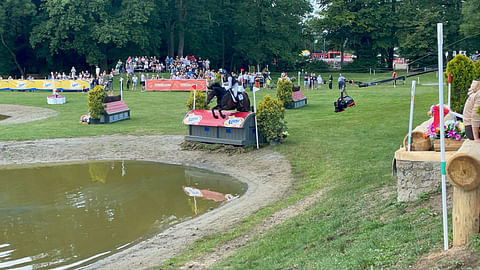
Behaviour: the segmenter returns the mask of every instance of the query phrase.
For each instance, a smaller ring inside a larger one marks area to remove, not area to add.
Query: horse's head
[[[207,104],[209,104],[214,97],[221,97],[225,91],[223,87],[217,82],[214,82],[213,84],[207,87]]]

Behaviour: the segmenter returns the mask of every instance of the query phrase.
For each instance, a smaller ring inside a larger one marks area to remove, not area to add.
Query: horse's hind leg
[[[225,119],[226,117],[223,113],[222,115],[222,111],[223,110],[219,109],[219,113],[222,118]]]
[[[212,111],[212,114],[215,119],[218,119],[218,117],[215,113],[214,111],[215,107],[213,107],[211,111]]]

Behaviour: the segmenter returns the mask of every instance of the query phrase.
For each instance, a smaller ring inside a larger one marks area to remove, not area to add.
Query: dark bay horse
[[[222,114],[222,110],[231,110],[235,109],[240,112],[249,112],[251,107],[250,106],[250,101],[248,95],[244,92],[238,94],[238,96],[242,95],[243,99],[238,101],[240,102],[235,103],[231,95],[225,88],[221,87],[219,83],[215,83],[207,88],[207,104],[209,104],[214,97],[217,97],[217,105],[212,108],[212,113],[213,117],[217,119],[218,117],[213,110],[218,109],[219,113],[222,118],[226,118],[226,116]]]

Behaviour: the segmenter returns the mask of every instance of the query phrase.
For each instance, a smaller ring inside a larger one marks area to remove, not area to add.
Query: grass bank
[[[441,214],[431,208],[396,202],[396,182],[391,176],[391,164],[394,151],[398,149],[407,131],[410,99],[410,79],[406,85],[399,85],[395,88],[390,84],[364,88],[348,86],[348,93],[354,98],[357,105],[341,113],[333,113],[333,102],[339,95],[338,90],[329,90],[324,86],[319,90],[305,90],[309,106],[294,110],[288,110],[286,116],[290,134],[287,143],[273,148],[286,156],[291,163],[295,177],[294,195],[286,201],[260,211],[234,230],[222,236],[200,241],[183,256],[169,261],[163,266],[173,268],[193,255],[193,251],[200,252],[213,248],[220,242],[242,233],[275,210],[325,186],[333,187],[324,197],[306,212],[269,232],[252,240],[232,256],[216,265],[214,269],[356,269],[403,268],[415,262],[419,256],[432,249],[441,248]],[[185,134],[187,128],[180,123],[186,111],[185,104],[189,93],[151,93],[125,92],[125,100],[132,110],[132,119],[109,125],[82,126],[78,123],[80,115],[87,113],[86,94],[78,93],[66,93],[67,104],[58,106],[47,106],[45,93],[22,93],[0,92],[0,102],[52,108],[61,112],[56,117],[34,122],[15,125],[0,126],[0,140],[26,140],[42,138],[90,136],[119,133],[124,134]],[[426,113],[432,104],[438,103],[438,89],[433,85],[418,85],[417,90],[414,121],[417,125],[427,119]],[[344,74],[349,79],[372,82],[376,78],[367,74]],[[421,83],[435,82],[435,74],[421,76]],[[261,90],[257,101],[265,94],[275,95],[275,90]],[[329,74],[322,74],[325,79]]]

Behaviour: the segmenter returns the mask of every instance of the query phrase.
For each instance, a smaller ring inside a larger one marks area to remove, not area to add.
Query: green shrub
[[[293,83],[290,81],[284,78],[279,78],[277,84],[276,94],[278,99],[283,102],[284,105],[287,106],[291,103],[293,102],[292,97],[292,89]]]
[[[285,119],[285,110],[283,102],[277,98],[271,98],[268,94],[264,96],[264,98],[259,104],[257,111],[257,118],[259,130],[260,134],[265,137],[267,141],[272,141],[281,140],[285,138],[287,133],[287,125]]]
[[[88,105],[90,116],[91,118],[96,119],[100,119],[101,114],[105,112],[104,108],[104,104],[103,101],[106,96],[103,86],[98,85],[91,89],[88,93]]]
[[[216,72],[214,82],[216,82],[220,84],[222,83],[221,80],[221,76],[220,72]]]
[[[206,104],[206,95],[204,91],[195,91],[196,93],[195,96],[195,105],[196,109],[202,109],[207,110],[209,109],[209,105]],[[190,96],[186,104],[187,109],[192,110],[193,108],[193,101],[194,91],[191,91],[190,92]]]
[[[473,61],[474,69],[474,75],[473,79],[476,80],[480,80],[480,61],[475,61],[474,63]]]
[[[464,104],[466,100],[469,87],[475,75],[475,68],[472,60],[465,56],[461,55],[457,55],[447,64],[446,77],[450,73],[452,76],[451,110],[462,113],[463,111]]]

